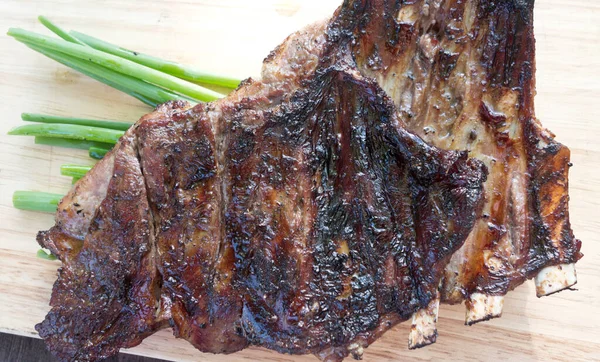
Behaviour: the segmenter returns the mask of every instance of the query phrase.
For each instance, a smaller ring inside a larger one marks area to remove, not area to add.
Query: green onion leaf
[[[95,127],[64,124],[33,124],[16,127],[9,131],[8,135],[38,136],[60,138],[64,138],[99,142],[115,144],[124,133],[123,131],[114,130]]]
[[[133,77],[119,73],[93,63],[89,62],[57,52],[26,43],[30,48],[54,60],[94,79],[132,96],[153,107],[170,100],[185,99],[189,99],[175,94],[166,90]]]
[[[53,255],[48,253],[44,250],[43,249],[39,249],[36,254],[38,258],[39,258],[52,261],[54,261],[58,259]]]
[[[39,16],[38,19],[41,23],[54,33],[63,39],[72,43],[83,45],[85,45],[85,43],[84,43],[59,27],[44,16]]]
[[[110,150],[111,149],[96,147],[90,147],[89,150],[89,155],[91,158],[98,159],[98,160],[103,158]]]
[[[67,164],[66,165],[62,165],[60,169],[61,173],[61,175],[76,178],[78,179],[84,176],[85,176],[85,174],[91,170],[92,166],[75,165],[71,165]]]
[[[64,195],[43,192],[21,191],[15,191],[13,195],[13,206],[18,209],[36,211],[52,213],[56,211],[57,205]]]
[[[197,83],[209,84],[221,86],[235,90],[242,80],[220,75],[208,73],[174,62],[165,60],[152,56],[126,49],[82,33],[71,31],[70,35],[89,46],[95,49],[126,59],[176,77]]]
[[[61,39],[56,39],[21,29],[12,28],[6,33],[19,41],[62,53],[97,64],[115,71],[124,74],[137,78],[164,88],[176,93],[186,96],[199,101],[210,101],[224,97],[223,95],[203,87],[128,60],[89,47],[71,43]]]
[[[131,127],[132,124],[123,122],[113,121],[95,120],[78,118],[74,118],[62,117],[38,114],[26,113],[22,113],[21,117],[23,121],[45,123],[54,124],[58,123],[63,124],[70,124],[96,127],[119,130],[123,130],[124,131]]]
[[[92,147],[102,148],[100,149],[113,148],[114,144],[90,141],[70,139],[66,138],[59,138],[38,136],[35,139],[35,144],[45,145],[57,147],[70,148],[88,150]]]

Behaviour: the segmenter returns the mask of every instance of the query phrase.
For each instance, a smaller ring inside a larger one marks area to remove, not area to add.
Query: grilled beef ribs
[[[157,329],[172,325],[175,334],[203,351],[228,354],[253,344],[288,353],[314,353],[323,360],[336,361],[350,354],[359,359],[364,349],[394,324],[413,316],[412,348],[434,342],[438,301],[456,302],[468,297],[469,322],[488,317],[506,292],[536,274],[555,277],[562,288],[575,282],[568,272],[580,255],[568,223],[567,172],[568,152],[533,116],[533,42],[530,0],[503,0],[494,2],[452,1],[347,0],[329,22],[317,23],[289,37],[265,60],[261,81],[248,80],[226,99],[207,104],[166,103],[137,122],[116,147],[59,204],[56,226],[37,239],[63,261],[46,320],[37,327],[52,352],[62,360],[95,360],[136,344]],[[467,151],[441,151],[408,132],[407,128],[441,148]],[[486,166],[466,156],[479,158],[492,171],[483,191]],[[540,287],[540,293],[557,290]]]
[[[121,347],[131,346],[156,329],[171,324],[176,334],[204,352],[231,353],[252,344],[288,353],[314,353],[326,360],[338,360],[350,353],[360,357],[363,348],[396,323],[405,320],[436,297],[438,285],[450,256],[459,248],[475,222],[482,199],[485,167],[462,152],[439,151],[401,128],[393,105],[376,83],[330,66],[284,101],[257,111],[251,102],[222,102],[191,107],[185,103],[168,103],[141,119],[126,135],[119,145],[87,175],[59,205],[59,220],[54,228],[39,235],[42,245],[51,247],[64,263],[53,297],[53,309],[38,329],[56,355],[63,360],[85,360],[108,356]],[[86,197],[92,187],[96,196]],[[89,316],[94,323],[81,323]],[[128,160],[132,170],[123,170]]]
[[[486,202],[482,215],[462,248],[453,257],[446,270],[440,292],[441,302],[456,303],[467,300],[466,324],[501,316],[504,294],[535,276],[537,296],[543,296],[569,287],[576,283],[574,264],[580,257],[580,241],[575,239],[570,226],[568,207],[568,187],[569,149],[554,140],[554,135],[542,127],[534,115],[535,74],[535,42],[533,30],[533,0],[464,1],[460,0],[430,1],[357,0],[347,2],[340,12],[341,21],[354,38],[352,54],[361,73],[376,80],[395,103],[407,128],[435,146],[445,149],[465,150],[485,163],[490,172],[485,188]],[[435,327],[423,336],[413,332],[410,343],[415,347],[435,340]],[[434,307],[430,313],[423,311],[414,323],[423,329],[424,319],[436,319]]]
[[[38,329],[55,355],[64,360],[91,360],[111,355],[120,347],[132,346],[156,329],[172,324],[175,333],[203,351],[229,353],[253,344],[288,353],[315,353],[325,360],[339,360],[351,353],[357,357],[382,333],[434,300],[446,264],[471,230],[480,210],[486,171],[481,162],[467,158],[467,152],[440,151],[403,129],[393,104],[374,81],[365,80],[338,60],[343,53],[330,46],[312,72],[281,78],[282,67],[265,67],[265,82],[248,81],[226,100],[192,107],[184,103],[167,103],[143,118],[128,131],[116,149],[100,162],[59,205],[57,225],[48,232],[40,233],[39,243],[50,248],[64,263],[53,297],[53,309]],[[280,47],[267,62],[282,62],[289,50],[297,61],[301,52],[297,36],[288,39],[295,47]],[[84,322],[88,314],[94,323]]]
[[[38,241],[62,259],[62,266],[51,297],[52,309],[36,329],[59,360],[72,361],[92,360],[117,353],[119,348],[137,345],[141,339],[155,331],[162,323],[156,316],[160,304],[156,297],[159,280],[155,262],[153,224],[149,210],[148,199],[137,153],[136,138],[128,136],[122,138],[116,149],[95,167],[93,176],[83,178],[62,201],[56,219],[56,224],[50,231],[38,233]]]

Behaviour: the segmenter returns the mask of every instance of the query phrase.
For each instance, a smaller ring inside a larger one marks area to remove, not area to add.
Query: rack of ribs
[[[568,173],[570,153],[568,148],[555,141],[552,133],[541,126],[534,113],[535,77],[535,42],[533,28],[533,0],[465,1],[394,1],[349,1],[343,15],[355,37],[352,54],[361,73],[374,78],[392,99],[407,128],[431,144],[444,149],[467,150],[470,156],[483,161],[490,171],[485,186],[485,205],[481,216],[462,248],[454,254],[439,288],[441,301],[454,304],[466,300],[466,325],[501,316],[504,295],[528,279],[534,278],[538,298],[570,287],[576,283],[574,263],[580,258],[580,241],[574,238],[570,225],[568,207]],[[438,300],[430,306],[415,316],[409,344],[418,347],[435,341]]]
[[[59,360],[95,360],[115,354],[120,348],[138,345],[145,337],[166,326],[204,352],[232,353],[252,344],[292,354],[312,353],[326,361],[338,361],[350,354],[359,359],[365,348],[393,325],[413,317],[410,348],[435,342],[438,302],[457,303],[467,299],[467,324],[500,315],[504,294],[535,275],[540,296],[575,284],[574,264],[581,256],[569,225],[567,183],[569,149],[555,142],[551,133],[540,126],[533,113],[534,65],[532,2],[520,0],[486,1],[433,1],[347,0],[329,21],[319,22],[291,35],[265,59],[261,80],[248,80],[224,100],[193,106],[183,102],[168,102],[140,119],[109,154],[84,177],[59,204],[55,227],[38,235],[38,240],[63,262],[51,299],[52,310],[36,328]]]

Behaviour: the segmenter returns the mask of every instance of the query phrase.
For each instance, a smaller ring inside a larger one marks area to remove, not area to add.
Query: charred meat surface
[[[445,149],[465,150],[485,163],[490,172],[485,187],[486,202],[481,219],[476,224],[465,244],[453,257],[446,271],[441,290],[441,300],[452,304],[468,299],[467,323],[499,316],[501,309],[497,299],[535,275],[539,297],[571,286],[576,281],[572,265],[580,258],[580,241],[575,238],[570,226],[568,207],[568,187],[569,149],[554,140],[554,135],[542,127],[534,113],[535,76],[535,42],[533,30],[533,0],[464,1],[454,0],[414,1],[358,0],[347,2],[340,12],[342,27],[354,37],[352,54],[361,73],[375,79],[393,100],[407,128],[435,146]],[[553,286],[543,286],[543,280],[554,274]],[[486,306],[479,313],[473,309],[478,300]]]
[[[313,353],[326,361],[338,361],[350,354],[360,359],[364,349],[392,326],[412,316],[411,348],[435,342],[438,300],[455,303],[467,298],[470,323],[501,313],[503,295],[529,277],[565,279],[556,285],[572,285],[575,274],[572,265],[581,256],[568,221],[567,168],[569,153],[533,116],[534,48],[531,1],[450,1],[346,0],[329,22],[321,22],[293,34],[265,59],[261,81],[249,79],[226,99],[193,107],[185,103],[169,102],[141,119],[111,152],[60,202],[56,225],[37,239],[63,261],[46,320],[37,327],[52,352],[63,360],[93,360],[113,354],[121,347],[133,346],[157,329],[172,325],[175,334],[205,352],[230,353],[254,345],[294,354]],[[79,323],[89,313],[93,323]],[[540,286],[541,296],[550,290]]]
[[[39,233],[38,240],[42,246],[50,248],[63,262],[51,298],[52,309],[44,321],[35,327],[58,359],[71,361],[94,360],[105,358],[118,352],[119,348],[136,346],[142,339],[164,325],[163,320],[157,317],[159,305],[156,295],[159,276],[155,267],[153,225],[139,160],[136,154],[136,140],[129,131],[112,154],[96,166],[93,173],[73,189],[63,200],[58,210],[57,223],[50,231]]]
[[[94,237],[94,250],[110,259],[93,265],[64,262],[78,273],[92,273],[101,279],[114,272],[105,269],[120,265],[119,278],[99,286],[105,294],[91,290],[86,280],[76,285],[69,275],[61,275],[60,282],[70,283],[68,291],[56,287],[54,296],[62,300],[39,327],[53,353],[65,360],[94,359],[139,342],[149,333],[169,322],[178,337],[184,338],[203,351],[228,354],[251,344],[293,354],[315,353],[325,360],[336,361],[350,354],[360,358],[363,349],[394,325],[434,300],[445,266],[473,226],[480,209],[486,169],[479,161],[468,159],[466,152],[440,151],[399,127],[395,108],[376,83],[334,66],[323,70],[284,101],[259,110],[245,103],[200,105],[190,108],[186,103],[168,103],[141,119],[106,161],[116,164],[109,182],[101,166],[84,178],[81,184],[106,186],[105,196],[89,224],[86,239],[96,235],[94,225],[99,224],[102,238],[118,240],[124,229],[133,238],[117,248]],[[86,308],[76,308],[78,315],[93,314],[99,320],[110,312],[109,319],[92,326],[71,318],[70,294],[86,294]],[[125,185],[117,167],[127,142],[137,171]],[[103,220],[106,201],[116,199],[140,212],[123,214],[114,210],[108,228]],[[65,236],[60,224],[39,236],[43,246]],[[85,244],[72,257],[79,261],[91,247]],[[151,301],[138,297],[136,285],[143,285]],[[131,330],[124,330],[114,322],[122,320],[130,322]],[[79,204],[87,208],[98,199],[80,200]],[[138,274],[147,264],[150,278]],[[112,327],[122,339],[110,340]],[[79,336],[64,343],[65,333]],[[66,354],[72,350],[82,351],[76,355]],[[144,200],[131,199],[131,193]],[[61,210],[72,206],[62,203]]]
[[[243,293],[242,327],[249,342],[287,353],[316,353],[331,347],[339,348],[336,354],[344,355],[352,344],[365,347],[393,324],[385,325],[390,319],[405,320],[418,308],[426,305],[435,295],[443,266],[468,233],[476,214],[483,174],[481,164],[468,160],[465,153],[442,153],[395,126],[395,110],[375,84],[356,79],[349,74],[332,70],[319,77],[305,90],[299,92],[275,112],[265,114],[263,126],[231,123],[223,180],[230,180],[226,189],[229,201],[224,224],[235,253],[235,275],[233,282]],[[237,177],[246,170],[256,170],[250,177]]]
[[[168,321],[177,335],[203,351],[222,353],[234,352],[251,344],[295,354],[315,353],[325,360],[338,360],[351,353],[356,356],[386,330],[434,300],[446,263],[468,235],[481,207],[485,167],[462,152],[440,151],[399,127],[394,106],[376,84],[339,69],[328,68],[282,103],[248,114],[231,104],[190,106],[184,103],[169,103],[141,119],[103,163],[114,163],[114,169],[96,167],[81,182],[87,187],[105,187],[104,198],[78,200],[79,207],[90,209],[97,206],[90,221],[78,223],[88,230],[84,244],[63,259],[65,265],[54,293],[54,309],[38,328],[53,352],[63,360],[94,359],[112,354],[120,347],[131,346]],[[42,245],[56,244],[67,232],[59,225],[39,235]],[[95,315],[99,327],[73,319],[72,313]],[[67,211],[82,187],[76,187],[59,207]],[[125,153],[137,172],[119,172]],[[73,292],[88,303],[71,310]],[[81,275],[90,273],[101,279],[97,288]],[[108,201],[115,199],[128,207],[122,211]],[[122,339],[113,341],[107,331],[113,331]],[[129,322],[127,331],[114,320]],[[129,238],[117,246],[124,232]],[[138,295],[137,285],[149,294]],[[64,342],[65,334],[78,336]],[[103,258],[94,264],[93,256]]]

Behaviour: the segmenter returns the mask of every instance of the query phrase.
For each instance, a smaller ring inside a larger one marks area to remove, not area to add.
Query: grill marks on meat
[[[99,164],[63,201],[59,207],[56,226],[48,232],[41,232],[38,237],[41,245],[49,248],[64,262],[54,287],[51,300],[52,310],[36,328],[59,359],[74,361],[102,359],[117,353],[120,348],[133,346],[162,325],[161,319],[157,318],[158,304],[155,298],[157,275],[153,254],[154,244],[153,232],[146,192],[140,167],[135,149],[135,139],[129,131],[121,140],[117,150]]]
[[[458,248],[471,226],[459,224],[458,220],[474,220],[481,176],[479,165],[466,160],[466,154],[440,153],[426,145],[419,139],[395,128],[395,111],[376,87],[338,71],[330,71],[275,112],[266,114],[263,126],[232,124],[232,133],[242,135],[229,145],[228,170],[229,175],[250,174],[232,181],[230,205],[226,223],[236,255],[236,277],[234,283],[244,292],[244,306],[241,320],[246,336],[251,343],[288,353],[318,352],[332,346],[345,348],[354,343],[364,347],[379,335],[368,334],[382,323],[382,318],[395,314],[400,321],[408,318],[416,308],[426,305],[435,293],[442,267],[452,252]]]
[[[455,304],[469,298],[467,323],[498,316],[501,312],[501,296],[533,276],[554,274],[553,286],[540,286],[546,277],[538,277],[538,296],[561,290],[575,283],[573,264],[580,258],[580,242],[574,238],[570,227],[568,209],[568,179],[569,149],[554,140],[554,135],[543,128],[534,117],[535,71],[532,0],[470,1],[390,1],[384,0],[362,1],[347,1],[340,12],[344,29],[355,37],[353,56],[361,72],[376,79],[397,106],[406,127],[437,147],[447,149],[468,150],[470,156],[483,160],[490,171],[486,185],[486,202],[483,213],[461,250],[454,255],[447,269],[441,290],[441,300]]]
[[[481,201],[485,169],[480,162],[467,159],[467,153],[440,151],[400,128],[393,104],[376,84],[339,69],[324,69],[315,79],[282,102],[250,112],[227,104],[198,105],[192,109],[184,103],[168,103],[141,119],[104,162],[115,164],[106,192],[93,217],[86,238],[95,242],[84,245],[74,259],[98,257],[102,262],[93,266],[72,261],[63,267],[79,274],[62,274],[58,282],[69,283],[69,291],[57,286],[53,294],[61,301],[38,328],[52,350],[61,360],[94,359],[138,343],[149,333],[169,322],[177,335],[205,352],[233,352],[252,344],[294,354],[314,353],[324,360],[337,361],[351,353],[357,357],[384,332],[433,300],[447,260],[461,245],[475,221]],[[81,183],[94,185],[105,179],[105,168],[94,169]],[[59,224],[49,232],[39,234],[42,245],[50,244],[63,233]],[[76,320],[69,308],[74,302],[71,292],[92,303],[88,308],[78,308]],[[111,283],[103,283],[103,295],[80,274],[91,273]],[[80,324],[86,313],[94,312],[99,324]],[[118,297],[103,303],[96,299],[119,291]],[[128,161],[134,170],[120,171]],[[76,333],[82,334],[65,342],[63,338]],[[146,294],[138,295],[138,284]],[[95,224],[102,232],[96,237]],[[72,206],[61,202],[61,209]]]
[[[141,163],[144,169],[149,198],[154,217],[159,265],[162,278],[162,298],[168,307],[175,335],[189,341],[200,350],[214,353],[233,352],[246,346],[246,340],[236,334],[234,323],[241,305],[241,299],[227,280],[232,272],[230,268],[232,255],[219,255],[222,237],[221,216],[222,199],[217,172],[215,137],[210,123],[202,112],[202,107],[187,111],[188,105],[173,103],[175,111],[170,114],[159,113],[149,115],[141,121],[136,133],[139,139]]]
[[[337,361],[350,354],[359,359],[366,347],[392,326],[412,316],[411,348],[435,342],[438,301],[457,302],[468,297],[468,323],[500,314],[503,294],[537,273],[539,296],[575,283],[573,263],[581,256],[568,222],[567,167],[570,152],[534,119],[532,1],[446,1],[346,0],[329,23],[318,23],[291,36],[265,60],[261,81],[249,80],[224,100],[191,108],[186,103],[168,103],[141,119],[114,150],[87,175],[60,204],[55,228],[39,234],[38,240],[62,259],[63,267],[53,293],[53,309],[38,329],[50,348],[62,360],[94,360],[140,342],[147,334],[170,323],[178,337],[184,338],[202,351],[230,353],[252,344],[290,353],[314,353],[323,360]],[[467,155],[481,159],[492,171],[483,191],[486,171],[479,161],[467,160]],[[441,151],[406,131],[406,127],[438,147],[467,152]],[[89,313],[93,316],[90,325],[76,324]],[[86,296],[83,306],[71,296]]]

